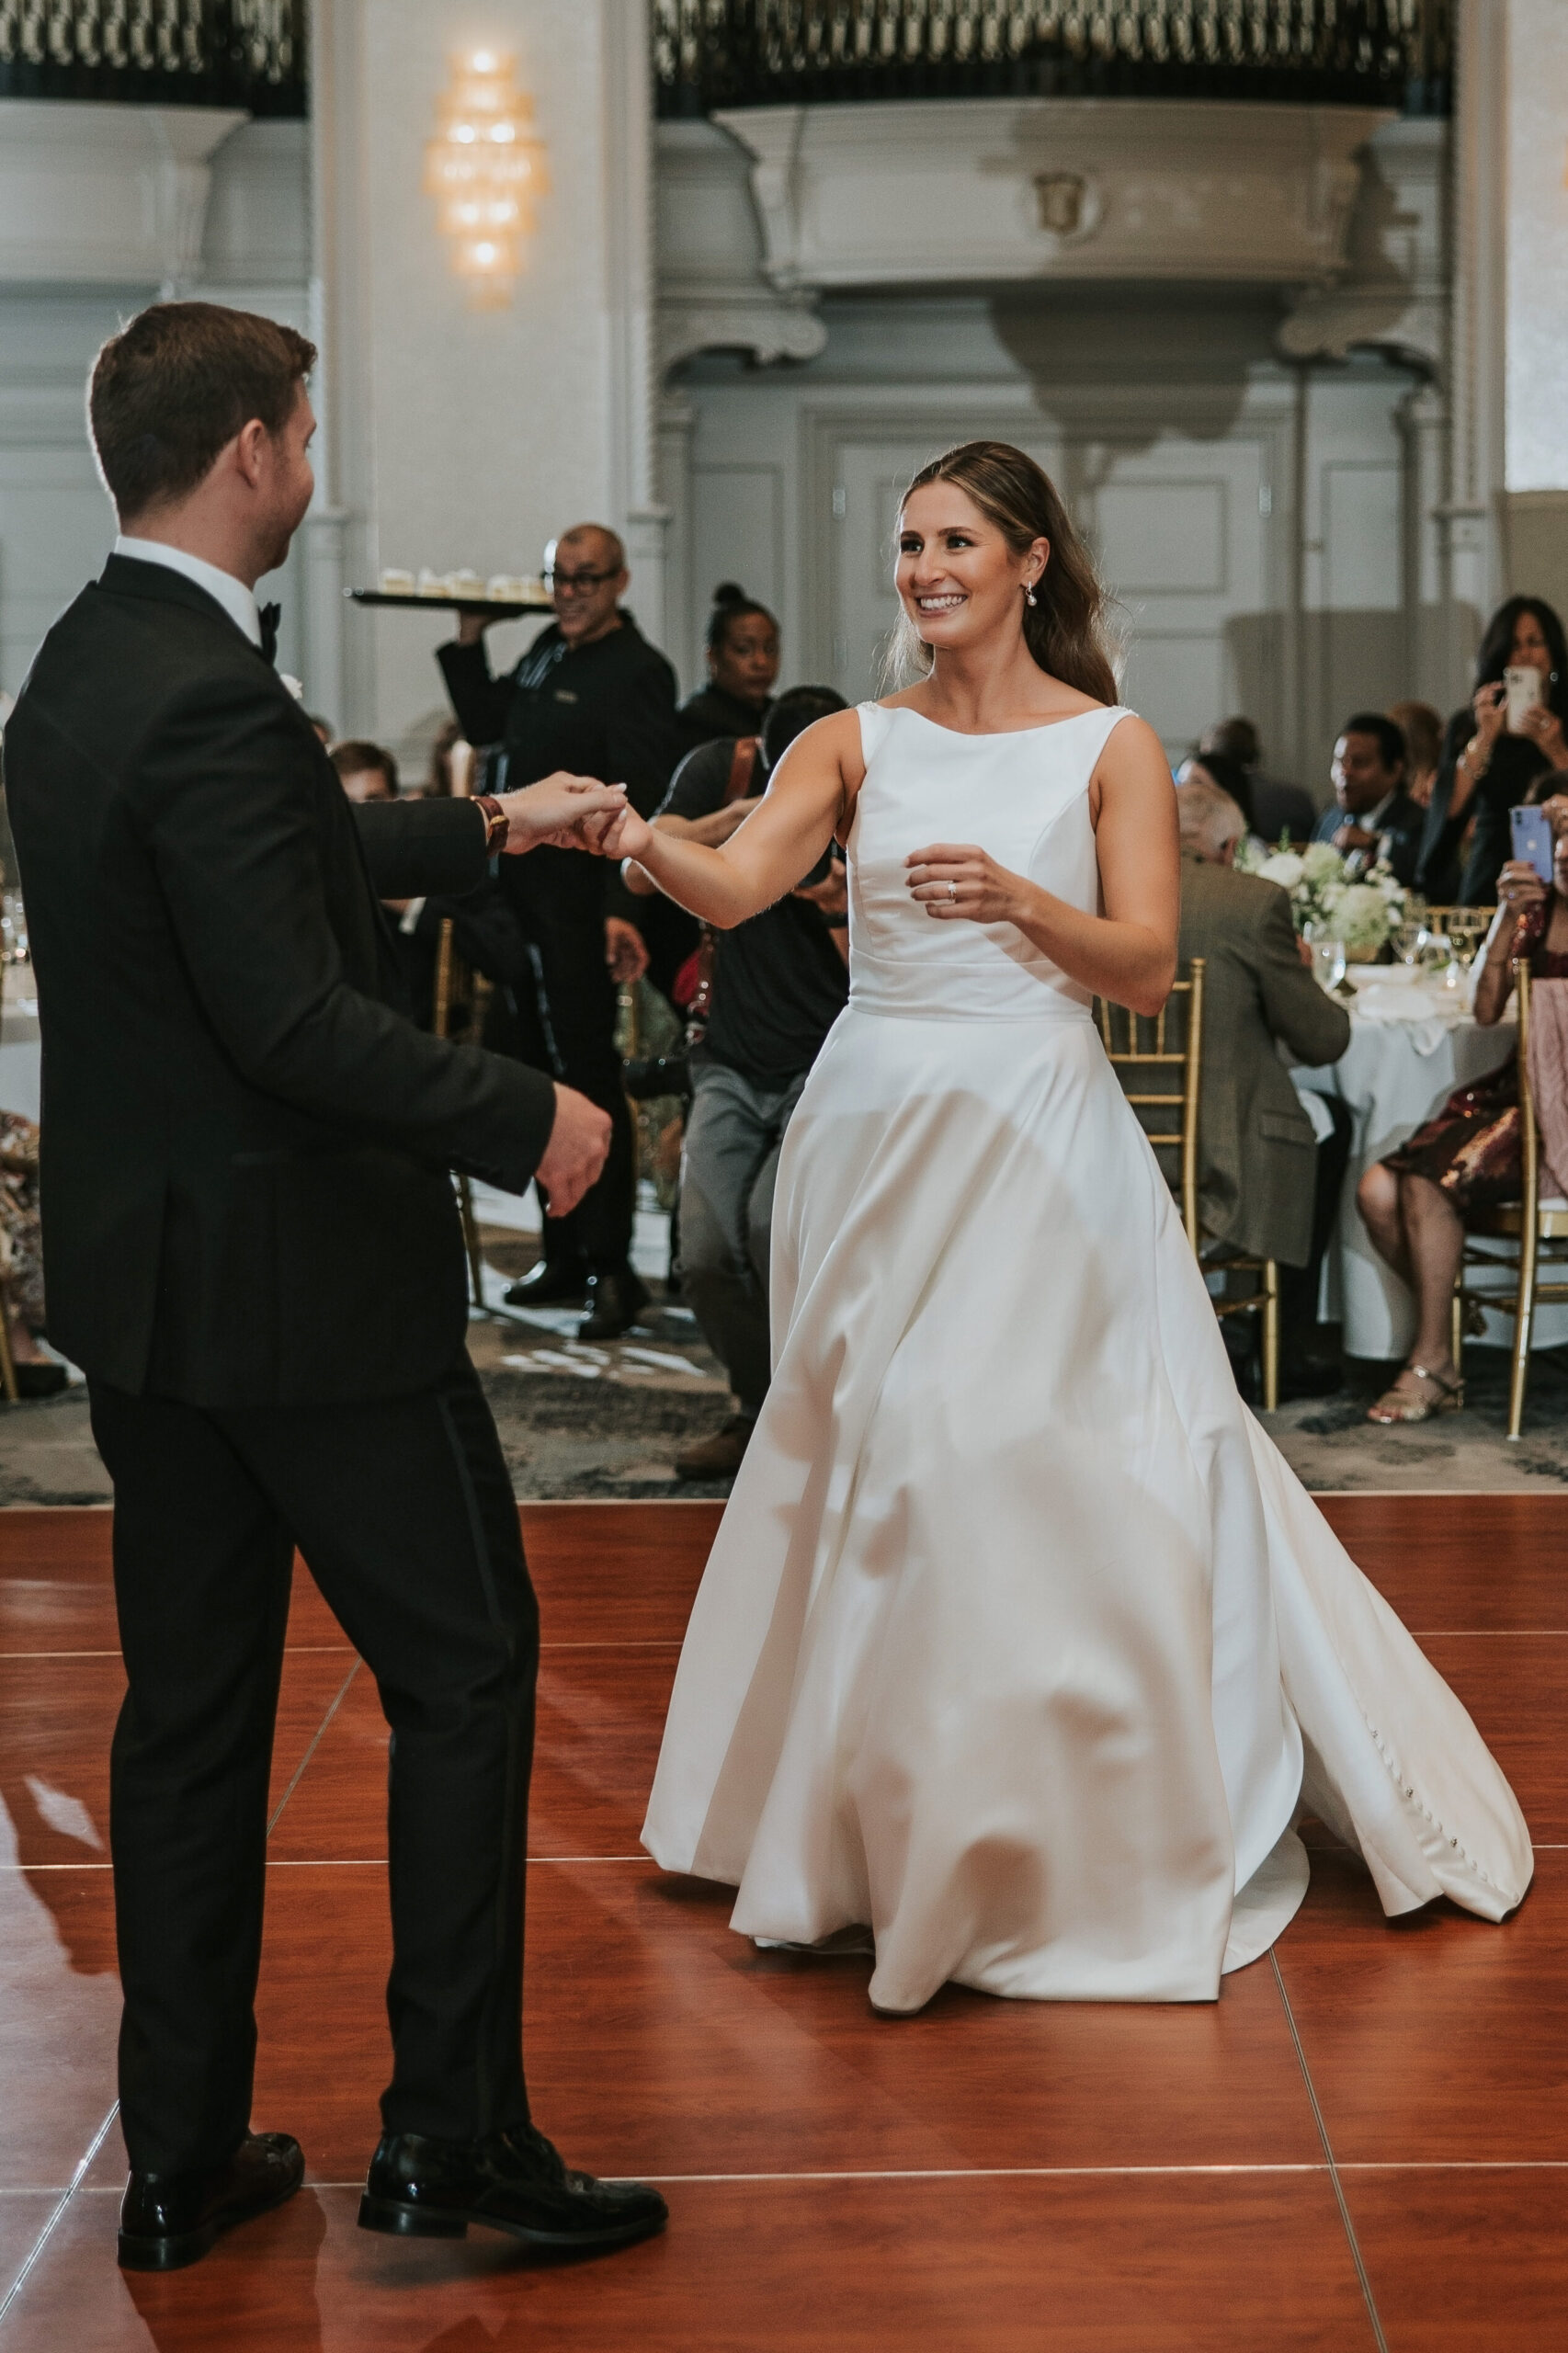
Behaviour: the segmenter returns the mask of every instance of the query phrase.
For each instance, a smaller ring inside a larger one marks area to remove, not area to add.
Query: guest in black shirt
[[[1399,726],[1382,713],[1362,712],[1348,719],[1335,745],[1332,772],[1335,801],[1317,821],[1312,839],[1330,843],[1348,858],[1359,858],[1361,872],[1384,860],[1403,885],[1414,881],[1426,816],[1405,790],[1406,745]]]
[[[1508,810],[1527,801],[1529,787],[1546,772],[1568,766],[1568,652],[1562,620],[1543,599],[1520,596],[1507,599],[1492,618],[1476,658],[1474,696],[1449,721],[1422,842],[1417,880],[1425,893],[1439,902],[1483,905],[1495,901],[1500,869],[1512,858]],[[1542,697],[1515,733],[1506,731],[1504,672],[1509,665],[1537,670]],[[1474,829],[1467,853],[1463,838],[1472,818]]]
[[[583,1339],[616,1338],[647,1302],[647,1290],[629,1266],[635,1190],[634,1141],[615,1044],[617,980],[640,978],[648,959],[636,928],[606,907],[610,867],[583,851],[548,847],[532,859],[505,859],[502,880],[529,951],[537,986],[518,994],[517,1051],[522,1060],[578,1089],[611,1115],[614,1137],[604,1174],[569,1218],[544,1221],[545,1255],[539,1267],[506,1295],[517,1305],[586,1300]],[[457,640],[437,654],[454,709],[470,743],[503,747],[505,790],[516,789],[558,769],[626,784],[631,802],[644,816],[659,806],[682,745],[672,669],[619,604],[629,580],[621,541],[604,526],[585,523],[562,534],[551,551],[550,574],[557,617],[506,678],[493,679],[483,643],[483,616],[463,616]],[[539,870],[518,881],[509,870],[535,863]]]
[[[715,587],[706,636],[709,684],[690,695],[679,708],[687,743],[701,744],[721,736],[744,738],[758,733],[770,709],[780,662],[778,625],[771,613],[733,581]]]
[[[719,1432],[676,1455],[677,1474],[698,1480],[729,1475],[739,1466],[769,1382],[768,1267],[774,1186],[783,1135],[813,1060],[848,996],[843,938],[847,898],[841,866],[831,858],[801,888],[734,929],[716,933],[706,1030],[691,1055],[694,1086],[682,1163],[680,1223],[682,1290],[731,1380],[736,1409]],[[679,767],[655,824],[711,847],[720,846],[744,820],[788,745],[812,722],[846,706],[831,688],[801,688],[780,698],[768,715],[754,762],[737,758],[737,738],[721,738],[692,752]],[[642,869],[629,864],[626,882],[639,895],[654,888]]]

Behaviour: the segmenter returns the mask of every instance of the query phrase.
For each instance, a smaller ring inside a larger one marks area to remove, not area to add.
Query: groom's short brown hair
[[[92,373],[88,402],[91,434],[100,472],[122,522],[197,487],[226,444],[253,418],[278,433],[292,412],[300,386],[315,363],[316,347],[293,328],[261,316],[207,302],[160,302],[142,311],[100,348]]]

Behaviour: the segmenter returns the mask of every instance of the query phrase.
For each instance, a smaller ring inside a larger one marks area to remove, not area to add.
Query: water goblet
[[[1344,943],[1337,939],[1314,937],[1312,941],[1314,977],[1325,991],[1334,992],[1343,983],[1346,971],[1346,956]]]

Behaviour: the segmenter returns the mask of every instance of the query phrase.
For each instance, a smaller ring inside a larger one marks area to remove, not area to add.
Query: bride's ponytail
[[[1050,541],[1047,568],[1036,585],[1036,603],[1024,606],[1024,635],[1030,655],[1042,670],[1105,704],[1116,703],[1118,688],[1108,641],[1107,600],[1086,550],[1053,483],[1032,458],[1011,444],[984,440],[964,443],[927,464],[913,478],[903,497],[938,480],[954,483],[1001,531],[1015,552],[1022,555],[1038,538]],[[932,657],[906,614],[902,617],[890,651],[889,668],[905,677],[925,675]]]

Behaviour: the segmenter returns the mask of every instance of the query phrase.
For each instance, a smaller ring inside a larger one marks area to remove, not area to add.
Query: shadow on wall
[[[1233,298],[1195,304],[1190,291],[1140,286],[1051,287],[1036,284],[999,295],[991,305],[995,337],[1028,378],[1042,415],[1069,428],[1104,420],[1103,393],[1108,384],[1167,390],[1173,394],[1165,415],[1159,401],[1118,414],[1114,426],[1119,453],[1145,452],[1174,430],[1197,439],[1224,441],[1236,431],[1256,369],[1277,364],[1278,310],[1271,302]],[[1092,482],[1071,486],[1093,491]]]
[[[1385,608],[1311,610],[1304,615],[1301,638],[1302,675],[1299,682],[1304,771],[1297,778],[1321,807],[1330,798],[1329,767],[1334,740],[1345,719],[1356,710],[1381,710],[1411,693],[1409,645],[1448,636],[1454,642],[1471,644],[1478,639],[1481,616],[1467,605],[1452,608],[1429,606],[1415,618],[1414,629],[1403,611]],[[1268,707],[1269,679],[1276,675],[1284,647],[1285,618],[1277,612],[1232,615],[1223,624],[1227,655],[1239,687],[1238,709],[1255,716]],[[1272,768],[1284,755],[1284,745],[1265,745],[1265,765]]]

